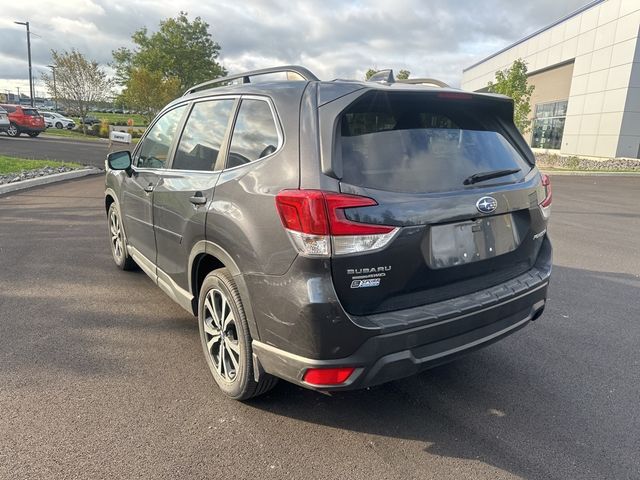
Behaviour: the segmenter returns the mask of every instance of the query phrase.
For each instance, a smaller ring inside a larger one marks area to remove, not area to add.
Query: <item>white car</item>
[[[1,107],[0,108],[0,132],[6,132],[10,125],[10,121],[8,117],[8,112]]]
[[[72,129],[76,126],[73,120],[55,112],[40,112],[44,117],[46,127],[55,127],[59,129],[63,128]]]

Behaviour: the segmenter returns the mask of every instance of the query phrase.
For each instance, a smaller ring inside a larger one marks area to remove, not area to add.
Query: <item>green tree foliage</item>
[[[69,52],[65,51],[61,52],[51,50],[52,60],[56,74],[55,91],[56,97],[64,100],[67,105],[78,113],[81,118],[85,117],[92,104],[104,100],[110,95],[112,84],[96,61],[89,60],[81,53],[73,49]],[[54,93],[54,84],[52,75],[43,72],[42,79],[49,91]],[[86,134],[86,127],[83,123],[83,129]]]
[[[411,72],[405,69],[401,69],[396,76],[396,79],[399,80],[405,80],[409,79],[410,73]]]
[[[121,96],[122,102],[129,107],[139,111],[149,122],[161,108],[181,94],[181,87],[180,80],[175,77],[164,78],[160,72],[149,71],[145,68],[139,68],[132,68],[129,73],[129,79],[127,83],[127,87],[123,92]]]
[[[149,33],[146,27],[137,31],[131,36],[136,47],[132,49],[122,47],[112,52],[116,82],[125,88],[117,101],[140,111],[150,118],[164,105],[191,86],[225,75],[226,71],[217,61],[221,47],[213,40],[209,30],[209,25],[198,16],[191,22],[186,12],[180,12],[179,16],[161,21],[157,32]]]
[[[534,85],[528,85],[527,78],[527,64],[521,59],[517,59],[510,68],[495,73],[495,82],[488,82],[488,92],[502,94],[511,97],[514,102],[514,121],[517,127],[523,134],[529,131],[531,122],[529,116],[531,112],[530,99],[534,89]]]

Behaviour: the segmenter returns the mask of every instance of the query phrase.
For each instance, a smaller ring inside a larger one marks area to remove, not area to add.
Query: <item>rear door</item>
[[[184,289],[188,287],[188,263],[191,249],[195,243],[205,238],[205,221],[208,208],[213,200],[215,186],[219,176],[215,165],[219,165],[226,150],[227,134],[236,102],[234,98],[227,97],[198,101],[193,104],[178,143],[170,169],[162,171],[154,191],[153,207],[159,281],[177,285]]]
[[[153,224],[153,202],[154,190],[158,182],[160,172],[167,168],[169,156],[173,146],[178,128],[186,111],[186,106],[182,105],[168,111],[156,120],[135,150],[133,159],[132,174],[124,177],[122,188],[122,206],[123,220],[128,244],[137,250],[147,261],[149,268],[155,269],[153,265],[156,261],[156,245]]]
[[[32,130],[45,130],[45,123],[44,118],[36,109],[32,108],[24,108],[23,106],[22,110],[24,115],[24,124],[25,128]]]
[[[347,311],[354,314],[368,314],[407,308],[456,297],[501,283],[530,269],[535,262],[546,226],[539,209],[537,195],[540,177],[518,140],[509,103],[502,100],[450,92],[388,92],[374,91],[364,95],[340,114],[339,127],[336,133],[336,159],[342,165],[341,192],[374,198],[379,205],[345,210],[346,218],[358,222],[402,227],[387,248],[365,254],[332,257],[332,273],[336,290]]]

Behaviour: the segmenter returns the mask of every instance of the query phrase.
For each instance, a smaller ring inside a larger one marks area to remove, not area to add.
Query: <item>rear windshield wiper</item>
[[[469,185],[486,180],[497,178],[517,173],[522,170],[518,168],[516,169],[509,169],[499,170],[487,172],[476,173],[468,177],[463,181],[464,185]]]

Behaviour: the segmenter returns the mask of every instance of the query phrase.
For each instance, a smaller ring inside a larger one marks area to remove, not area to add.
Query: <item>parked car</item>
[[[40,113],[35,108],[18,105],[8,104],[2,104],[0,107],[7,111],[10,122],[10,124],[6,131],[9,136],[16,137],[22,133],[26,133],[31,137],[37,137],[40,133],[46,129],[44,119]]]
[[[89,115],[87,116],[86,116],[82,119],[80,119],[80,123],[83,124],[90,125],[97,124],[101,123],[101,120],[94,116]]]
[[[8,115],[8,113],[4,108],[0,107],[0,132],[6,132],[8,129],[10,125],[10,121]]]
[[[54,127],[58,129],[62,129],[65,128],[70,130],[76,127],[74,120],[66,117],[58,113],[52,112],[42,112],[45,122],[46,127]]]
[[[513,101],[505,96],[396,83],[391,73],[384,82],[322,81],[302,67],[289,66],[248,72],[204,83],[169,104],[158,114],[133,152],[114,152],[107,157],[105,201],[112,257],[123,271],[139,266],[175,301],[198,318],[201,343],[210,373],[221,390],[232,399],[246,399],[266,392],[279,378],[319,391],[358,389],[411,375],[501,339],[540,317],[545,307],[553,252],[546,232],[552,199],[549,178],[538,171],[533,154],[513,122]],[[236,82],[278,72],[292,72],[305,81]]]

